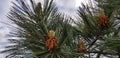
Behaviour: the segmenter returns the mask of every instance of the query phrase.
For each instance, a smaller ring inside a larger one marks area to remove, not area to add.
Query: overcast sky
[[[10,28],[9,29],[7,25],[3,24],[3,22],[10,24],[11,24],[9,20],[8,20],[6,16],[10,9],[11,4],[12,6],[11,1],[16,1],[14,0],[0,0],[0,50],[2,50],[1,47],[7,45],[6,40],[6,34],[8,34],[9,33],[11,29]],[[84,0],[56,0],[56,3],[58,7],[59,7],[61,11],[69,14],[74,13],[75,13],[75,11],[78,7],[79,5],[80,7],[80,3],[86,1]],[[2,54],[0,54],[0,58],[4,58]],[[37,1],[39,0],[35,0]]]

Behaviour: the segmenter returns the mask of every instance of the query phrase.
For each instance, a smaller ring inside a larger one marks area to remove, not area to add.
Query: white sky
[[[77,7],[81,6],[81,3],[86,3],[87,0],[76,0],[75,7]]]

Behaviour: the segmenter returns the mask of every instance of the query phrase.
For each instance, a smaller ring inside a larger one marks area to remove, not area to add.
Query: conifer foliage
[[[53,0],[44,0],[44,3],[39,2],[37,3],[33,0],[29,0],[29,4],[26,0],[19,0],[18,3],[13,3],[13,5],[10,12],[9,11],[8,17],[11,21],[13,23],[17,25],[18,27],[8,35],[11,37],[15,39],[8,39],[8,40],[11,45],[6,46],[4,51],[1,51],[1,53],[7,53],[6,58],[13,58],[17,57],[18,58],[22,56],[24,58],[92,58],[94,57],[99,58],[102,56],[101,55],[105,57],[116,57],[120,58],[120,42],[119,44],[120,38],[120,28],[119,24],[120,22],[117,23],[115,22],[119,20],[119,16],[120,14],[119,9],[120,1],[118,0],[93,0],[95,1],[86,5],[82,4],[82,7],[79,7],[78,11],[77,12],[77,17],[78,15],[77,21],[74,21],[74,19],[66,15],[62,14],[59,11],[55,4]],[[91,0],[89,0],[90,3]]]

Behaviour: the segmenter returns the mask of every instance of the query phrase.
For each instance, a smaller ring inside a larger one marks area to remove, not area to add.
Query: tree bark
[[[118,58],[120,58],[120,54],[118,54]]]

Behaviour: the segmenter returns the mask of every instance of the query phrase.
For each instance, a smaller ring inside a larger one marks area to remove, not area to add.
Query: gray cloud
[[[61,7],[70,8],[75,8],[76,0],[56,0],[56,4]]]
[[[14,1],[12,0],[1,0],[0,3],[0,21],[8,21],[6,18],[6,16],[9,10],[11,3],[10,1]]]
[[[9,11],[9,10],[11,3],[10,1],[14,1],[12,0],[0,0],[0,21],[8,23],[9,21],[6,16]],[[8,44],[6,38],[6,34],[8,34],[10,29],[9,28],[8,29],[6,25],[0,22],[0,51],[4,49],[3,46],[7,45]],[[4,58],[4,54],[0,54],[0,58]]]
[[[11,3],[11,1],[14,1],[12,0],[1,0],[0,3],[0,27],[3,27],[1,28],[0,29],[0,35],[1,39],[0,37],[0,42],[6,41],[5,36],[5,35],[9,33],[9,28],[3,23],[1,22],[9,23],[9,21],[6,16],[9,11]]]
[[[78,8],[74,6],[76,5],[76,0],[55,0],[56,4],[58,8],[61,12],[66,14],[74,18],[74,14],[75,15],[77,14],[75,13],[77,9]]]

